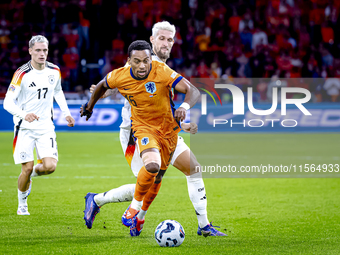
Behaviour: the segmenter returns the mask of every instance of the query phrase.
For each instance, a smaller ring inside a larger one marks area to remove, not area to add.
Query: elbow
[[[8,105],[8,98],[5,97],[3,104],[3,107],[7,112],[9,108]]]
[[[200,94],[199,90],[195,87],[194,87],[192,95],[193,97],[193,102],[196,104],[197,101],[199,100]]]
[[[200,91],[196,88],[195,87],[195,91],[197,99],[198,100],[200,96]]]

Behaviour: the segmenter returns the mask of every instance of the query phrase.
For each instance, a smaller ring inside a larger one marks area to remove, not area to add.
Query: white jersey
[[[54,130],[53,117],[53,98],[55,98],[65,117],[71,115],[66,102],[61,86],[61,76],[59,68],[55,65],[47,61],[44,70],[38,70],[33,67],[30,61],[19,68],[18,68],[13,77],[5,97],[4,104],[4,109],[11,113],[13,116],[14,125],[20,125],[20,129],[30,129],[42,133]],[[40,119],[30,123],[24,119],[27,113],[35,113]]]
[[[122,118],[122,122],[120,126],[120,128],[127,129],[131,129],[131,106],[129,102],[125,99],[121,114]],[[164,63],[157,55],[152,55],[152,60],[155,60]],[[129,66],[129,64],[127,62],[125,66]]]

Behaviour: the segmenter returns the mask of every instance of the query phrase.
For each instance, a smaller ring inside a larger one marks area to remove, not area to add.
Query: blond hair
[[[152,29],[152,36],[156,37],[158,33],[159,30],[166,30],[172,32],[173,32],[174,36],[175,35],[176,31],[176,29],[174,25],[172,25],[167,21],[163,21],[161,22],[155,23]]]
[[[32,36],[32,37],[29,42],[29,48],[32,48],[33,47],[35,43],[39,42],[40,43],[44,42],[47,43],[48,46],[49,43],[46,37],[41,35],[35,35],[37,36]]]

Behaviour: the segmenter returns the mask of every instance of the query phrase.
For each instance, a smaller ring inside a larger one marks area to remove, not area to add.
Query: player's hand
[[[69,128],[70,127],[73,127],[75,123],[75,121],[73,117],[71,116],[66,116],[66,118],[65,118],[68,123]]]
[[[188,132],[186,133],[196,134],[198,130],[198,127],[196,123],[181,123],[181,127],[183,131]]]
[[[39,120],[39,118],[36,114],[32,113],[28,113],[25,117],[25,120],[31,123],[32,122],[35,120]]]
[[[175,116],[174,114],[176,120],[179,121],[179,122],[184,120],[186,116],[186,111],[183,107],[179,107],[175,112]]]
[[[81,117],[86,116],[86,121],[88,121],[88,120],[92,115],[93,111],[91,112],[88,110],[86,110],[87,106],[87,102],[86,104],[81,106],[80,111],[80,115]]]
[[[96,85],[91,85],[90,90],[91,95],[94,91],[96,87]]]

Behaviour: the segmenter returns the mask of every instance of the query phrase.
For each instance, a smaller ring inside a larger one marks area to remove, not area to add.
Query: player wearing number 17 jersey
[[[18,215],[29,215],[27,204],[27,197],[30,193],[31,189],[31,177],[53,173],[56,168],[58,157],[56,138],[53,121],[53,99],[55,99],[60,107],[70,127],[74,126],[74,120],[71,115],[66,102],[61,86],[61,77],[59,68],[55,65],[46,61],[48,50],[48,41],[44,36],[38,35],[32,37],[29,43],[29,52],[31,56],[31,61],[18,68],[13,77],[5,97],[4,104],[5,110],[12,114],[15,126],[15,134],[13,144],[13,155],[15,164],[22,164],[22,169],[18,179],[18,196],[19,204],[17,212]],[[35,147],[38,159],[38,164],[34,166],[34,149]]]

